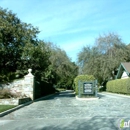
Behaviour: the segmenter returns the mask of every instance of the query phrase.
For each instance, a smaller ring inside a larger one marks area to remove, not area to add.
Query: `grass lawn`
[[[0,105],[0,112],[2,112],[8,110],[17,106],[18,105]]]

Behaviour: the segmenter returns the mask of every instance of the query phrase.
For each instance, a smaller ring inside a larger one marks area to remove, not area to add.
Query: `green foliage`
[[[78,72],[78,68],[76,64],[73,62],[71,60],[67,55],[66,52],[55,45],[51,43],[48,43],[48,45],[51,51],[51,54],[49,59],[51,64],[50,64],[49,68],[50,66],[50,71],[47,72],[50,73],[52,78],[52,82],[56,85],[57,88],[61,88],[72,89],[73,79],[77,76]]]
[[[18,62],[20,62],[21,57],[23,50],[23,49],[27,43],[30,43],[34,45],[36,44],[36,34],[40,33],[39,32],[37,28],[35,28],[30,24],[28,24],[21,22],[19,18],[11,11],[9,11],[5,9],[0,8],[0,19],[1,23],[0,30],[0,56],[0,67],[3,68],[10,70],[8,71],[16,70],[18,65]]]
[[[0,8],[0,23],[1,21],[0,30],[0,81],[2,82],[6,82],[12,80],[16,78],[22,78],[25,74],[29,73],[26,71],[30,68],[34,71],[32,72],[35,77],[37,81],[42,81],[50,83],[60,87],[68,88],[72,88],[71,87],[73,83],[73,79],[77,76],[78,72],[78,68],[76,64],[67,56],[66,52],[53,44],[38,40],[37,35],[39,32],[38,28],[33,27],[31,24],[29,24],[22,22],[21,21],[15,14],[10,11],[9,10]]]
[[[54,89],[53,84],[42,81],[38,82],[40,81],[36,81],[34,87],[34,99],[36,99],[47,95],[52,94],[56,92],[55,87]]]
[[[22,58],[23,54],[23,53],[28,46],[28,44],[30,44],[34,47],[36,46],[38,41],[36,36],[39,32],[38,28],[34,28],[31,24],[29,24],[22,22],[21,21],[16,15],[17,14],[12,13],[12,11],[8,11],[10,10],[0,8],[0,23],[1,21],[0,28],[0,69],[1,67],[0,71],[1,81],[6,81],[11,78],[13,77],[11,76],[10,78],[10,73],[13,73],[20,68],[21,70],[21,64],[23,68],[26,64],[26,66],[25,69],[27,70],[29,65],[27,64],[26,63],[27,59],[26,60]],[[8,72],[9,74],[9,75],[7,74]],[[6,77],[8,78],[5,78]]]
[[[113,75],[112,71],[116,71],[119,66],[121,62],[126,62],[130,61],[130,45],[127,45],[123,43],[121,39],[118,35],[113,33],[111,33],[104,35],[100,35],[95,41],[95,43],[93,47],[87,47],[89,46],[83,47],[82,51],[78,54],[78,61],[80,69],[79,73],[81,74],[85,74],[94,75],[95,78],[99,80],[98,81],[101,85],[104,81],[108,81],[111,77],[114,79],[114,75]]]
[[[87,81],[91,81],[95,80],[95,77],[92,75],[78,75],[74,80],[74,89],[77,95],[78,93],[78,85],[79,81],[83,81],[83,82]]]
[[[103,87],[99,88],[98,89],[99,92],[106,91],[106,86],[101,86]]]
[[[50,52],[45,42],[41,41],[37,39],[37,35],[39,32],[38,28],[34,28],[31,24],[29,24],[22,22],[21,21],[12,11],[7,11],[9,10],[0,8],[0,19],[1,23],[0,28],[0,74],[0,81],[2,82],[6,82],[12,80],[16,78],[20,78],[26,74],[28,69],[31,68],[33,69],[33,73],[38,79],[39,80],[49,80],[47,79],[46,78],[46,72],[47,72],[49,68],[48,67],[50,64],[49,58],[50,56]]]
[[[126,94],[130,94],[130,78],[126,79],[118,79],[107,82],[107,86],[106,87],[108,92],[119,93]]]
[[[1,73],[0,76],[0,82],[6,83],[7,82],[14,81],[12,80],[16,79],[16,75],[15,72],[14,72],[5,71]]]
[[[38,79],[36,80],[49,80],[47,79],[46,78],[46,74],[49,70],[50,69],[49,67],[50,63],[49,58],[51,53],[49,49],[47,47],[46,43],[42,41],[37,41],[37,45],[33,45],[30,43],[26,44],[26,46],[24,48],[21,59],[22,59],[22,61],[19,65],[18,69],[21,70],[27,70],[28,68],[32,68],[34,76]]]

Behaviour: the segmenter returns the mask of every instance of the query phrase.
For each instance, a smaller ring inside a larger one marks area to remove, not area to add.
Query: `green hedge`
[[[78,93],[78,82],[81,81],[85,82],[86,81],[91,81],[95,80],[95,77],[92,75],[78,75],[74,80],[74,89],[77,95]]]
[[[126,78],[128,79],[118,79],[107,82],[107,84],[106,88],[108,92],[119,93],[126,94],[130,94],[130,78]]]

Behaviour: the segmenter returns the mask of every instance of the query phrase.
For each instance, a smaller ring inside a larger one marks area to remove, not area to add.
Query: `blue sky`
[[[114,32],[120,35],[122,39],[122,41],[126,43],[126,44],[130,43],[130,7],[130,0],[0,0],[0,6],[3,8],[7,8],[17,14],[17,18],[18,16],[23,22],[30,23],[35,27],[38,27],[41,32],[38,36],[39,39],[52,42],[56,44],[66,51],[69,57],[72,58],[72,61],[76,61],[77,55],[81,50],[83,46],[90,45],[91,47],[94,43],[96,38],[98,38],[100,34],[108,33],[110,32]]]

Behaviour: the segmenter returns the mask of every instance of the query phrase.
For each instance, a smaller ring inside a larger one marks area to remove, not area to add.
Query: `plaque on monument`
[[[83,93],[86,94],[93,94],[93,86],[92,85],[94,84],[90,83],[84,83],[83,86]]]
[[[78,97],[86,97],[84,96],[89,97],[97,97],[97,80],[89,81],[80,81],[79,79],[78,84]]]

